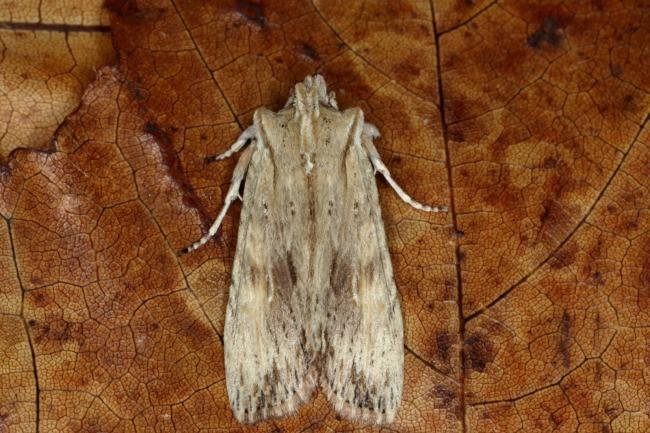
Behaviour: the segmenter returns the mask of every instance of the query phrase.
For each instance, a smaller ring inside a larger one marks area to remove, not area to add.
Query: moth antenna
[[[232,144],[230,148],[222,153],[217,155],[209,156],[205,157],[205,162],[209,163],[228,158],[239,151],[251,140],[255,138],[257,133],[255,125],[251,125],[241,133],[237,140]]]
[[[181,250],[179,254],[185,254],[194,251],[202,246],[210,240],[217,232],[224,218],[231,203],[237,199],[240,198],[239,191],[241,183],[245,177],[255,146],[249,146],[242,154],[234,170],[231,183],[222,207],[218,215],[206,234],[202,238],[191,245]]]
[[[388,169],[381,159],[371,139],[362,140],[362,142],[364,147],[367,152],[375,171],[381,173],[389,184],[402,200],[403,201],[416,209],[428,212],[448,212],[448,208],[443,206],[431,206],[420,203],[407,194],[392,177]],[[373,126],[370,124],[364,124],[364,131],[367,125]]]

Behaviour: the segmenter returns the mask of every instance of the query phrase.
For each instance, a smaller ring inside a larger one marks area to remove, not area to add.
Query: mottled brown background
[[[596,433],[650,431],[650,49],[650,5],[643,1],[495,1],[339,0],[289,1],[111,0],[104,11],[100,0],[0,0],[0,413],[0,432],[319,432],[380,431],[339,420],[319,393],[294,416],[245,428],[234,421],[226,399],[221,332],[240,207],[234,207],[217,239],[199,252],[178,258],[175,252],[198,237],[218,211],[235,162],[204,165],[203,157],[223,151],[249,122],[255,107],[282,107],[292,85],[309,73],[322,72],[344,107],[359,105],[384,134],[376,145],[398,181],[420,201],[451,206],[450,214],[426,214],[409,208],[379,179],[384,217],[405,318],[406,354],[405,393],[396,422],[383,431],[468,433],[563,432]]]

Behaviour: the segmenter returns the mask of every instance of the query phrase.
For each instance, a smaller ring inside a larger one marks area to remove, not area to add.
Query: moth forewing
[[[291,246],[284,242],[278,199],[278,165],[267,142],[269,138],[263,111],[259,110],[255,115],[255,124],[257,132],[256,147],[247,175],[229,298],[224,328],[224,345],[227,389],[231,406],[237,419],[243,422],[252,422],[274,416],[282,416],[295,410],[300,403],[309,397],[315,384],[314,375],[309,373],[310,359],[306,352],[305,314],[303,297],[306,290],[292,277]],[[279,116],[273,115],[269,121],[277,121]]]
[[[333,93],[328,94],[323,77],[316,75],[298,83],[285,108],[276,113],[263,109],[256,110],[253,124],[224,155],[229,155],[250,143],[237,165],[224,207],[207,235],[187,249],[196,249],[215,233],[230,202],[238,196],[239,182],[246,176],[241,217],[224,329],[224,346],[227,389],[231,407],[238,421],[249,422],[290,414],[320,385],[337,411],[344,417],[371,423],[387,423],[392,421],[400,403],[403,383],[403,338],[402,319],[380,210],[374,172],[381,172],[403,200],[420,210],[439,211],[446,209],[422,205],[408,196],[390,176],[371,140],[380,134],[373,125],[365,123],[362,111],[356,108],[339,111]]]
[[[352,209],[340,223],[346,243],[342,246],[350,266],[335,261],[334,266],[352,270],[343,285],[352,289],[333,290],[328,307],[332,317],[327,323],[328,347],[324,371],[321,382],[336,410],[348,417],[374,423],[391,422],[401,399],[403,376],[402,320],[394,282],[378,200],[378,196],[372,165],[359,141],[371,139],[365,136],[354,136],[353,145],[345,160],[346,180],[350,194],[345,195],[351,200],[345,206]],[[340,282],[340,277],[334,281]]]

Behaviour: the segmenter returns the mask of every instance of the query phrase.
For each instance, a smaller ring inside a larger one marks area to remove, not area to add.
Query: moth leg
[[[205,161],[209,163],[212,162],[225,159],[231,156],[242,149],[248,142],[256,137],[256,130],[255,125],[251,125],[245,130],[241,133],[237,140],[233,143],[229,149],[218,155],[206,156]]]
[[[420,203],[408,195],[392,177],[388,169],[382,161],[377,150],[372,142],[372,138],[377,137],[379,134],[377,129],[371,124],[364,124],[364,134],[369,138],[361,141],[370,159],[375,171],[381,173],[389,184],[395,191],[402,200],[414,208],[424,211],[431,212],[447,212],[449,208],[440,206],[430,206]]]
[[[222,207],[218,215],[206,234],[202,238],[191,245],[181,250],[181,254],[183,254],[194,251],[203,245],[216,234],[221,223],[226,214],[230,204],[238,198],[240,198],[239,191],[241,183],[245,177],[255,146],[249,146],[242,154],[234,170],[230,186]]]

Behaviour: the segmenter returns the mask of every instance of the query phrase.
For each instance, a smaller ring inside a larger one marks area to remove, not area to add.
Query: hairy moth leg
[[[230,187],[228,191],[221,210],[213,223],[209,229],[208,233],[199,240],[182,250],[180,254],[183,254],[194,251],[206,243],[211,238],[215,235],[231,203],[238,198],[240,198],[239,191],[241,183],[245,177],[252,155],[255,149],[255,146],[249,146],[242,154],[234,170]]]
[[[372,138],[379,136],[379,133],[377,129],[374,125],[368,123],[364,125],[364,134],[369,138],[362,141],[363,146],[366,151],[375,171],[381,173],[389,184],[403,201],[416,209],[429,212],[447,212],[449,208],[441,206],[431,206],[420,203],[407,194],[392,177],[388,169],[382,161],[376,148],[372,142]]]
[[[212,162],[229,158],[231,156],[241,150],[249,141],[253,140],[256,136],[256,130],[255,125],[250,125],[247,129],[243,131],[235,142],[231,145],[232,146],[221,154],[209,156],[205,158],[206,163]]]

